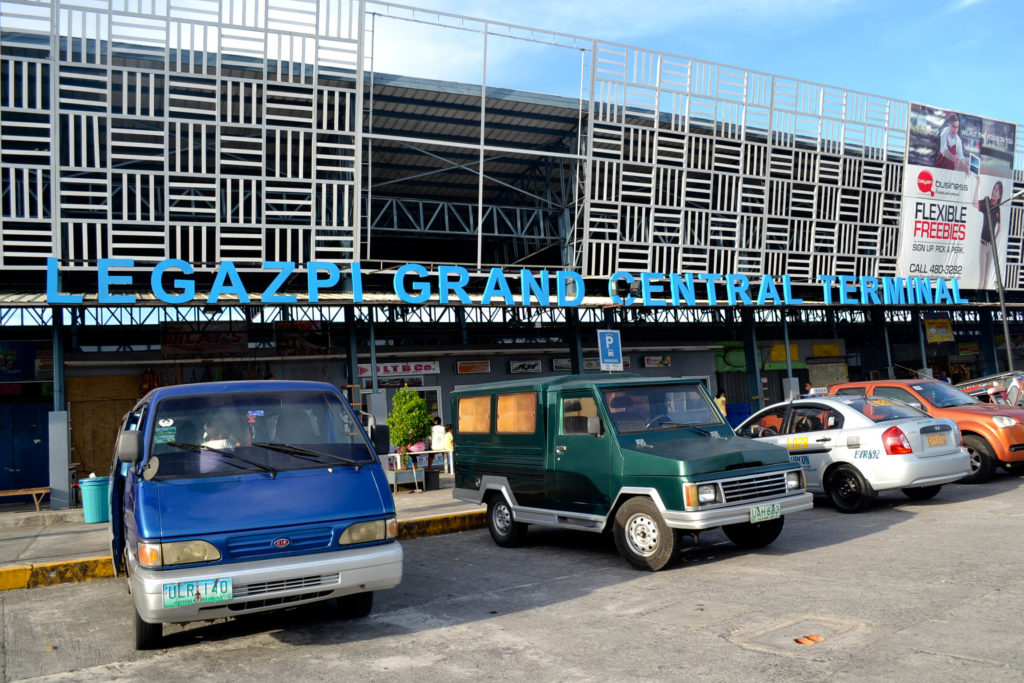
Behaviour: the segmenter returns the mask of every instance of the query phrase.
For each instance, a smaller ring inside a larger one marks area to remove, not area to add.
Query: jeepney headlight
[[[347,545],[365,543],[384,540],[388,531],[388,520],[374,520],[372,521],[355,523],[348,527],[341,535],[339,541],[339,545]]]
[[[221,554],[215,546],[203,540],[186,541],[162,543],[154,543],[140,542],[138,547],[140,565],[147,568],[155,568],[187,564],[192,564],[216,561],[221,559]]]
[[[687,484],[684,489],[686,506],[691,507],[717,502],[718,498],[718,487],[714,484],[705,484],[701,485],[695,484]]]
[[[997,415],[992,418],[996,426],[1000,428],[1008,428],[1018,424],[1018,421],[1014,418],[1007,416]]]
[[[803,474],[802,470],[792,471],[786,473],[786,486],[787,490],[790,490],[803,488]]]

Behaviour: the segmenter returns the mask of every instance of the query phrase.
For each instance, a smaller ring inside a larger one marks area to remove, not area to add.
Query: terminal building
[[[76,475],[106,474],[118,421],[137,398],[156,385],[224,379],[315,379],[343,386],[360,409],[382,418],[397,387],[414,387],[446,423],[452,388],[533,373],[598,372],[597,330],[619,330],[626,371],[659,376],[697,376],[726,391],[731,420],[785,396],[791,386],[938,370],[964,379],[1005,369],[1024,332],[1024,146],[1013,123],[877,95],[580,36],[366,0],[149,0],[113,2],[8,0],[0,8],[0,491],[57,483],[61,461]],[[959,157],[947,169],[942,143],[959,126]],[[459,65],[436,56],[457,51]]]

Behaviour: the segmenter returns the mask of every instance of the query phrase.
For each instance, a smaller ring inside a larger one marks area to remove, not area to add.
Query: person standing
[[[439,416],[435,416],[431,430],[430,447],[429,445],[430,450],[439,451],[444,450],[445,434],[445,429]]]
[[[960,119],[956,113],[950,112],[946,118],[946,125],[940,134],[938,154],[935,163],[936,167],[951,170],[962,170],[965,174],[969,172],[968,163],[964,155],[962,142],[959,135],[960,125]]]
[[[446,451],[447,467],[447,471],[450,475],[454,473],[454,444],[453,425],[449,423],[445,425],[444,446],[444,450]]]
[[[714,399],[715,403],[723,417],[723,419],[726,415],[726,392],[723,390],[719,390]]]

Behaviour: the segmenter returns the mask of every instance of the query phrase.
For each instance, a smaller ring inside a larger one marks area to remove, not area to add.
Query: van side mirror
[[[390,452],[390,431],[388,426],[384,424],[376,424],[372,430],[372,439],[374,448],[378,455],[386,454]]]
[[[596,435],[600,435],[603,433],[602,424],[600,417],[588,417],[586,426],[588,434]]]
[[[142,452],[142,434],[138,431],[124,431],[119,434],[115,447],[115,454],[118,461],[133,464],[138,463],[141,458]]]

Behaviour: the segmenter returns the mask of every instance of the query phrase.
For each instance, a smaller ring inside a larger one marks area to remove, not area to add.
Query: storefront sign
[[[457,364],[457,374],[485,374],[490,372],[490,361],[459,361]]]
[[[671,357],[666,355],[664,356],[643,356],[643,367],[648,368],[667,368],[671,367]]]
[[[377,363],[377,373],[378,377],[382,377],[398,375],[409,375],[440,374],[439,362],[435,361],[419,361],[415,362],[403,362]],[[371,376],[371,364],[358,364],[358,370],[360,378]]]
[[[541,373],[541,360],[522,361],[510,361],[509,366],[509,370],[510,374],[526,374]]]

